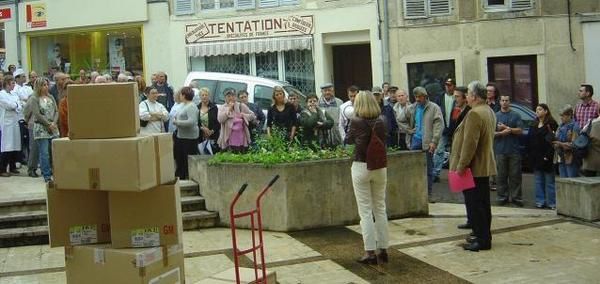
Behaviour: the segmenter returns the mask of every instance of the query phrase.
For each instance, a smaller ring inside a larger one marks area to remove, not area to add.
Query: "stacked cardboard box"
[[[47,200],[50,247],[65,246],[67,283],[184,283],[181,206],[179,184],[174,175],[173,143],[171,134],[139,136],[139,117],[135,83],[97,85],[71,85],[68,90],[69,120],[69,138],[54,139],[52,147],[54,182],[47,185]]]

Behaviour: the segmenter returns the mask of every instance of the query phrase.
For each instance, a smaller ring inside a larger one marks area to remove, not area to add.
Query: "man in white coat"
[[[16,83],[12,93],[17,95],[21,101],[23,108],[25,108],[26,103],[28,99],[33,93],[32,87],[26,84],[27,80],[27,76],[23,69],[19,68],[13,74]],[[29,149],[29,139],[31,139],[28,132],[27,124],[25,121],[23,111],[18,114],[19,118],[19,123],[21,134],[21,146],[22,150],[18,161],[22,163],[22,164],[27,163],[29,154],[31,149]]]
[[[14,78],[11,76],[4,76],[2,83],[3,88],[0,92],[0,144],[0,177],[9,177],[11,173],[14,174],[18,174],[19,172],[16,167],[16,163],[19,157],[21,149],[21,137],[19,125],[19,115],[22,111],[22,104],[17,94],[11,93],[13,91],[15,84]],[[7,166],[9,169],[7,172]]]

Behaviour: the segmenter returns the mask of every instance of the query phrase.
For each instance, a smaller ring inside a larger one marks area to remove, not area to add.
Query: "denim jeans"
[[[51,180],[52,174],[52,169],[50,159],[50,144],[52,139],[37,139],[36,142],[38,145],[39,159],[40,161],[41,171],[45,181],[47,181]]]
[[[562,177],[578,177],[579,175],[579,166],[577,163],[573,162],[572,164],[559,163],[558,165],[559,169],[559,176]]]
[[[549,207],[556,207],[555,184],[555,176],[553,172],[548,172],[537,170],[534,171],[535,183],[535,192],[536,206],[540,207],[545,205]]]
[[[446,147],[448,143],[448,139],[449,137],[445,135],[442,135],[436,148],[433,158],[433,173],[432,173],[434,177],[439,177],[441,171],[443,166],[444,158],[444,154],[446,150]]]
[[[428,194],[430,197],[432,193],[433,177],[433,154],[431,153],[427,150],[425,150],[426,157],[427,171],[427,184]],[[413,138],[411,142],[411,150],[416,150],[423,151],[422,147],[422,140],[414,138],[414,135]]]

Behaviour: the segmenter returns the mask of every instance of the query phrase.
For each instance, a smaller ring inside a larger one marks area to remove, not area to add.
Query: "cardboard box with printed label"
[[[109,192],[109,204],[112,248],[140,247],[147,247],[171,245],[182,243],[183,228],[182,221],[179,181],[173,183],[159,186],[142,192]]]
[[[69,245],[79,245],[101,243],[106,243],[110,242],[110,234],[108,196],[108,192],[96,191],[58,190],[50,184],[47,187],[47,204],[49,235],[50,246],[55,247]]]
[[[68,118],[70,139],[93,139],[135,137],[140,130],[138,100],[136,83],[116,83],[112,84],[100,84],[80,85],[72,84],[68,86],[68,99],[69,113]]]
[[[164,133],[158,134],[151,135],[154,139],[155,152],[157,156],[157,167],[156,171],[159,178],[159,184],[165,184],[173,182],[175,179],[175,172],[173,150],[173,138],[172,134],[168,133]]]
[[[65,247],[65,266],[67,283],[105,284],[109,283],[116,284],[120,283],[135,284],[162,284],[185,283],[184,264],[184,258],[182,246],[178,245],[163,247],[139,249],[112,249],[107,245],[90,245],[88,246]]]
[[[163,182],[174,181],[174,164],[163,161],[166,156],[172,157],[172,148],[168,149],[163,145],[168,144],[166,136],[139,136],[141,137],[106,139],[91,139],[71,140],[67,138],[54,139],[52,147],[53,158],[53,170],[55,186],[59,189],[84,190],[129,191],[142,191],[156,186]],[[155,147],[155,140],[159,141],[159,147]]]

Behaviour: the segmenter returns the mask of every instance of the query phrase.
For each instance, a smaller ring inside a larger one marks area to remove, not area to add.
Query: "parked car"
[[[519,147],[521,155],[522,167],[522,171],[530,172],[532,170],[529,159],[529,151],[528,147],[529,143],[529,132],[530,128],[534,125],[536,118],[535,112],[528,107],[524,105],[517,103],[511,103],[511,109],[519,114],[521,118],[523,127],[523,132],[519,139]]]
[[[189,86],[191,82],[197,82],[201,88],[207,87],[210,91],[212,101],[219,105],[224,103],[224,90],[231,88],[238,90],[246,90],[248,93],[248,101],[257,104],[261,109],[266,110],[271,107],[273,90],[274,86],[281,86],[284,90],[286,98],[293,93],[298,94],[301,105],[305,105],[306,101],[305,95],[287,82],[246,75],[212,72],[190,72],[187,76],[184,85]]]
[[[521,118],[523,127],[523,132],[519,139],[519,148],[522,159],[522,171],[531,171],[531,168],[529,162],[528,148],[529,142],[529,131],[532,126],[535,122],[536,116],[535,112],[528,107],[524,105],[517,103],[511,103],[511,110],[517,112]],[[444,167],[447,168],[449,164],[449,152],[444,152]]]

